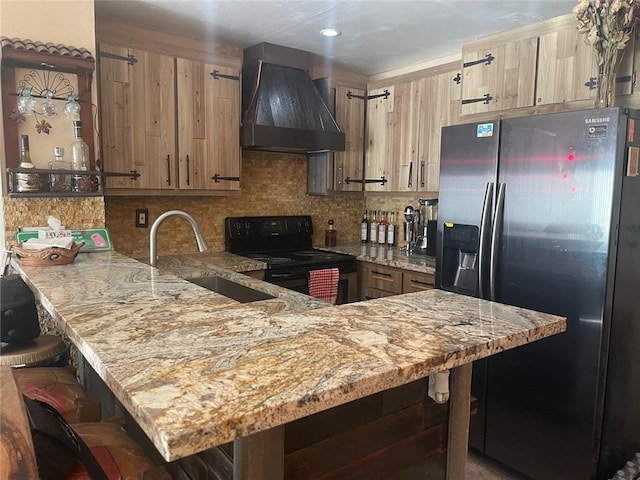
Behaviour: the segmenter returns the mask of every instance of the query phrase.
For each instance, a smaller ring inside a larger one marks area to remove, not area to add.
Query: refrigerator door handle
[[[478,256],[479,257],[478,268],[478,275],[479,297],[484,299],[484,264],[486,245],[486,238],[489,233],[490,225],[490,218],[493,194],[494,182],[488,182],[486,188],[481,219]]]
[[[506,183],[500,183],[498,189],[498,193],[495,212],[493,228],[491,238],[490,267],[489,273],[490,293],[490,301],[496,301],[496,284],[498,252],[499,235],[502,230],[503,218],[503,213],[505,197]]]

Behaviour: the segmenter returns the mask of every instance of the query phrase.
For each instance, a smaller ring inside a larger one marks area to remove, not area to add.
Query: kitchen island
[[[259,306],[272,300],[243,305],[115,252],[79,254],[74,264],[47,268],[14,266],[84,358],[124,406],[167,461],[173,461],[234,440],[234,478],[259,479],[283,478],[283,425],[303,417],[452,368],[448,478],[464,478],[471,366],[472,361],[562,332],[567,326],[563,318],[435,290],[339,306],[301,308],[277,311]]]

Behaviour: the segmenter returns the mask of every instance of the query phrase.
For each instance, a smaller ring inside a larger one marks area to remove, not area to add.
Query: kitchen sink
[[[185,280],[242,303],[247,303],[276,298],[273,296],[265,293],[218,276],[206,276],[208,277],[185,278]]]

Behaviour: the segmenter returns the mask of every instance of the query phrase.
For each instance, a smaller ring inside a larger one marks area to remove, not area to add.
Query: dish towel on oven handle
[[[332,304],[336,304],[339,278],[339,268],[330,268],[328,269],[313,270],[309,272],[309,295],[315,298]]]

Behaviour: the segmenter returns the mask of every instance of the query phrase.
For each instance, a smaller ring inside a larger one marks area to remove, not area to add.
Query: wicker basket
[[[12,246],[12,249],[20,260],[22,265],[27,266],[46,266],[63,265],[73,263],[77,254],[85,242],[77,243],[74,242],[73,246],[69,249],[57,247],[50,247],[42,249],[32,249],[24,248],[21,244]]]

